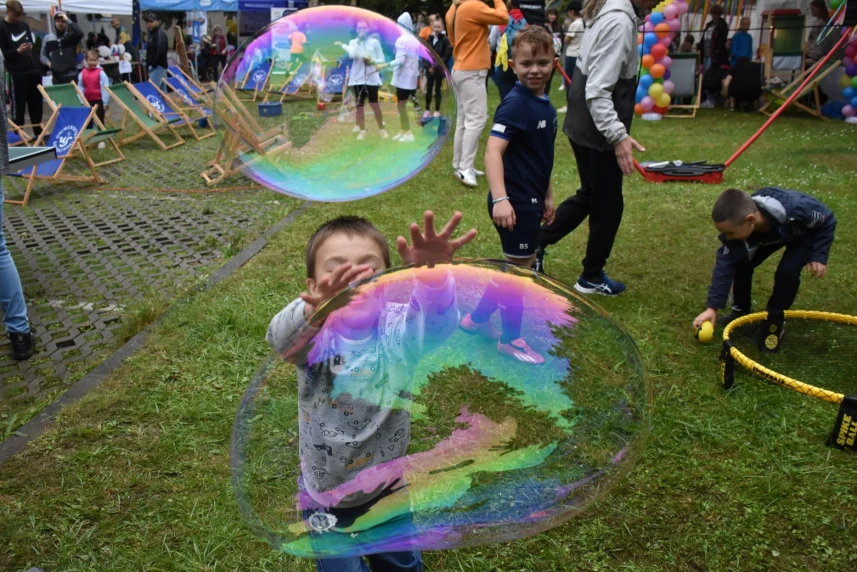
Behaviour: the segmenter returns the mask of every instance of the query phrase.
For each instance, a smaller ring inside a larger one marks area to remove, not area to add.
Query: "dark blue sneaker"
[[[581,275],[573,287],[579,292],[586,294],[592,294],[596,293],[608,296],[616,296],[625,291],[626,287],[624,283],[610,279],[603,270],[599,281],[591,281],[587,280]]]

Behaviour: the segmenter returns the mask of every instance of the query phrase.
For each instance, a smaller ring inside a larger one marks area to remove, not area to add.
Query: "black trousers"
[[[434,92],[435,111],[439,111],[440,109],[442,94],[442,87],[444,79],[444,75],[438,75],[428,72],[426,75],[426,101],[425,108],[428,112],[432,103],[433,90]]]
[[[810,260],[811,246],[808,241],[801,240],[791,243],[760,246],[752,258],[737,267],[733,284],[733,307],[748,312],[751,308],[751,293],[754,270],[770,256],[785,246],[785,250],[775,273],[773,292],[767,304],[767,311],[779,311],[788,310],[794,302],[799,289],[801,273]]]
[[[41,75],[35,74],[11,76],[12,113],[13,121],[20,126],[25,124],[25,112],[29,110],[30,121],[33,126],[34,134],[38,137],[43,129],[37,126],[42,122],[42,108],[43,98],[37,87],[41,84]]]
[[[595,280],[599,279],[611,251],[623,215],[624,205],[622,188],[623,184],[623,175],[613,152],[600,152],[590,148],[577,145],[572,141],[571,145],[575,156],[582,187],[575,194],[566,199],[558,206],[553,224],[542,226],[539,244],[542,249],[554,244],[577,228],[589,216],[589,236],[583,266],[583,277],[588,280]]]
[[[105,122],[105,112],[103,104],[103,100],[87,100],[91,107],[95,108],[96,112],[96,116],[103,126]],[[91,124],[86,127],[91,128]]]

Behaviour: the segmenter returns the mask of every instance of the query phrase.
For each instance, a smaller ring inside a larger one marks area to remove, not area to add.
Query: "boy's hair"
[[[734,188],[730,188],[725,190],[717,199],[712,210],[712,218],[715,223],[720,223],[728,221],[731,224],[737,226],[744,224],[747,216],[756,212],[757,209],[756,204],[748,193]]]
[[[23,6],[19,0],[7,0],[5,4],[6,10],[14,15],[19,16],[23,16]]]
[[[720,4],[712,4],[709,10],[709,15],[713,15],[722,16],[724,12],[723,6]]]
[[[93,57],[97,60],[98,60],[100,56],[98,51],[94,49],[92,49],[85,52],[85,59],[90,59],[88,58]]]
[[[334,234],[343,233],[350,237],[357,236],[367,237],[375,241],[382,251],[386,268],[391,268],[391,258],[390,249],[385,237],[371,222],[364,218],[351,215],[346,215],[335,218],[326,222],[317,229],[307,243],[305,250],[305,259],[308,278],[315,278],[315,260],[317,252],[321,245]]]
[[[684,41],[692,45],[694,44],[695,40],[694,36],[690,34],[687,34]]]
[[[530,26],[518,32],[514,37],[512,44],[512,58],[514,61],[516,48],[523,43],[530,45],[534,53],[543,52],[552,54],[554,49],[553,44],[553,39],[550,33],[542,26]]]

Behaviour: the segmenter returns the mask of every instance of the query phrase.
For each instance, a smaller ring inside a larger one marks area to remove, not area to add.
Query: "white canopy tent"
[[[51,3],[60,9],[71,13],[80,14],[92,14],[94,13],[116,15],[132,15],[132,0],[111,0],[104,2],[99,2],[96,0],[59,0]],[[27,5],[31,3],[28,0]],[[41,3],[46,0],[40,0]]]

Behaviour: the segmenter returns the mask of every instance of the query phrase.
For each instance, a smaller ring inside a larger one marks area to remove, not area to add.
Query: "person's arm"
[[[706,306],[710,309],[715,309],[725,308],[734,278],[737,264],[737,260],[732,254],[728,246],[725,244],[718,249],[714,268],[712,274],[712,279],[709,288]],[[738,244],[732,244],[733,248],[741,248]]]
[[[391,68],[397,68],[405,64],[407,57],[407,51],[405,48],[405,38],[406,37],[402,36],[397,39],[395,46],[395,56],[393,60],[389,64]]]
[[[377,65],[385,63],[385,59],[382,48],[380,44],[377,40],[373,40],[371,52],[372,56],[372,63],[377,66]]]
[[[474,2],[473,5],[477,7],[477,11],[472,16],[472,22],[477,24],[488,25],[495,24],[500,25],[508,23],[509,13],[503,0],[494,0],[494,8],[490,8],[485,4],[481,2]]]
[[[488,39],[490,48],[492,51],[496,51],[500,35],[499,30],[499,25],[491,25],[489,33],[489,37]]]
[[[157,57],[156,61],[161,61],[167,58],[168,50],[168,40],[165,32],[159,27],[158,30],[159,33],[155,34],[157,38],[157,52],[156,50]]]
[[[266,334],[266,340],[272,348],[276,350],[285,360],[296,365],[306,365],[308,355],[312,347],[311,341],[320,330],[309,325],[306,320],[307,303],[299,297],[273,317]]]
[[[488,181],[492,200],[497,202],[493,203],[492,218],[496,226],[513,230],[516,222],[516,217],[514,209],[511,204],[505,185],[505,172],[502,158],[509,143],[509,139],[494,135],[492,128],[492,133],[489,137],[486,147],[485,161],[486,169],[486,177]]]
[[[40,60],[43,65],[50,69],[51,65],[50,59],[47,50],[47,46],[48,42],[52,40],[52,34],[47,34],[44,38],[40,50]]]
[[[78,86],[81,92],[81,93],[85,93],[85,90],[83,82],[83,73],[81,70],[78,75],[77,80]]]
[[[78,45],[84,36],[82,29],[74,22],[66,19],[67,25],[67,29],[61,40],[61,46],[66,48],[69,47],[73,47]]]
[[[796,221],[809,230],[808,235],[812,242],[809,262],[826,266],[834,237],[837,221],[831,209],[810,195],[801,194],[797,202],[796,208],[789,213]]]
[[[109,79],[106,74],[102,69],[99,75],[99,81],[102,98],[104,108],[105,112],[109,106],[109,93],[107,89],[109,85]]]

